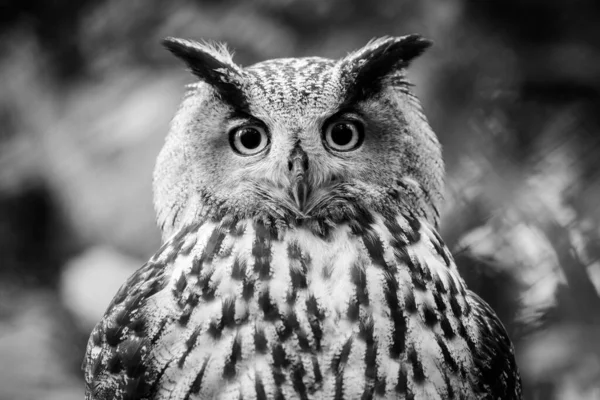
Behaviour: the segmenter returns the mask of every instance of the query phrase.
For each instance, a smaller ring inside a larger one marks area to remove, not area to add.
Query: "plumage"
[[[154,177],[155,206],[165,245],[122,286],[90,337],[85,359],[86,399],[402,399],[521,398],[520,380],[512,345],[500,321],[486,303],[465,287],[450,253],[437,232],[443,175],[440,147],[406,81],[405,68],[430,42],[415,35],[375,40],[338,61],[316,58],[270,60],[245,68],[237,67],[223,49],[171,38],[165,45],[185,62],[201,81],[190,86],[158,159]]]

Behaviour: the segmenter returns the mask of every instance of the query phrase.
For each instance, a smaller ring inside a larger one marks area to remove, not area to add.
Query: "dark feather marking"
[[[291,241],[288,245],[287,250],[288,258],[291,260],[300,260],[301,258],[301,250],[299,245],[297,241]]]
[[[442,329],[442,331],[445,337],[449,339],[453,339],[456,335],[448,319],[445,314],[441,315],[440,325]]]
[[[271,263],[272,259],[271,248],[271,239],[267,236],[259,236],[259,231],[257,228],[257,235],[254,243],[252,249],[252,254],[255,259],[254,267],[254,271],[259,274],[259,279],[263,280],[267,280],[271,278]],[[260,230],[261,232],[264,230]]]
[[[115,325],[120,326],[125,326],[129,324],[132,310],[125,305],[125,306],[121,307],[114,317]]]
[[[297,291],[295,287],[291,286],[288,290],[286,296],[286,302],[290,305],[291,305],[295,304],[297,297]]]
[[[295,314],[292,310],[281,318],[281,324],[277,326],[276,330],[278,337],[281,342],[285,342],[293,334],[294,330],[298,325],[298,322]]]
[[[384,253],[383,244],[380,238],[376,234],[375,232],[371,232],[363,236],[363,241],[368,252],[371,262],[385,269],[389,268],[384,258]]]
[[[415,216],[411,214],[410,216],[405,216],[406,219],[411,229],[407,232],[407,237],[409,244],[413,244],[417,242],[421,239],[421,232],[420,234],[421,225],[420,221]]]
[[[455,397],[454,388],[453,390],[452,384],[448,375],[449,374],[444,373],[444,382],[446,386],[447,398],[449,400],[453,400]]]
[[[321,323],[325,316],[323,312],[319,308],[316,298],[311,294],[306,301],[307,311],[309,322],[315,343],[316,350],[319,351],[321,350],[321,341],[323,334]]]
[[[472,352],[474,349],[474,345],[471,340],[461,319],[457,319],[458,331],[459,336],[466,340],[469,347]]]
[[[216,288],[213,286],[211,286],[211,280],[213,275],[215,271],[213,268],[212,270],[208,271],[199,278],[197,284],[201,288],[202,296],[203,300],[207,302],[212,301],[215,297],[215,292]]]
[[[397,359],[404,351],[406,338],[407,324],[398,300],[398,283],[393,275],[386,274],[384,293],[387,304],[390,310],[390,316],[393,322],[392,339],[392,344],[389,350],[389,356],[393,359]]]
[[[115,348],[109,348],[107,353],[105,353],[106,370],[113,374],[117,374],[123,369],[123,365],[121,361],[120,357]]]
[[[366,284],[366,273],[364,267],[355,262],[351,268],[351,276],[352,282],[356,287],[356,294],[359,305],[360,304],[367,306],[369,305],[369,301],[368,292]]]
[[[232,265],[231,277],[236,280],[240,281],[244,279],[246,274],[246,260],[244,259],[240,259],[239,257],[235,257],[234,260],[233,267]]]
[[[267,339],[265,334],[264,329],[256,327],[254,335],[254,339],[256,351],[262,354],[266,354],[267,350],[268,350],[267,345]]]
[[[368,227],[374,223],[374,218],[371,212],[365,208],[361,207],[356,210],[356,214],[354,219],[349,222],[349,226],[353,234],[357,236],[364,236],[367,232]]]
[[[125,382],[123,386],[123,399],[130,399],[130,400],[147,398],[152,392],[151,386],[149,384],[145,376],[141,376],[134,378],[125,378]]]
[[[227,361],[224,366],[223,373],[223,378],[228,380],[234,378],[236,375],[236,364],[241,358],[241,345],[239,335],[236,335],[233,342],[232,347],[231,353]]]
[[[446,366],[449,367],[452,372],[457,372],[458,370],[458,365],[456,361],[452,356],[450,353],[448,348],[444,340],[444,339],[439,336],[436,336],[436,340],[442,352],[442,353]]]
[[[145,287],[145,291],[144,295],[145,299],[147,299],[162,290],[166,286],[167,280],[163,277],[165,276],[161,276],[149,281],[149,284]]]
[[[343,373],[339,373],[341,374],[336,375],[335,390],[335,395],[334,400],[346,400],[344,399],[343,390],[343,386],[344,380]]]
[[[458,294],[458,290],[456,284],[454,280],[450,274],[448,274],[448,280],[449,284],[450,294],[454,297]]]
[[[416,289],[422,291],[426,291],[427,288],[426,283],[423,278],[421,274],[417,272],[411,274],[411,280],[415,288]]]
[[[407,393],[408,385],[407,372],[403,365],[401,365],[398,372],[398,380],[397,384],[395,388],[396,392],[401,394],[405,394]]]
[[[214,319],[212,320],[211,320],[208,327],[207,332],[213,339],[219,339],[221,336],[223,328],[222,321],[223,320],[218,319]]]
[[[122,325],[117,325],[115,320],[111,321],[109,320],[106,328],[105,329],[105,335],[106,343],[110,346],[117,346],[121,341],[121,337],[124,326]]]
[[[290,361],[287,357],[286,351],[285,350],[281,344],[282,343],[279,343],[272,347],[272,353],[273,363],[274,367],[279,368],[284,368],[290,365]]]
[[[315,344],[315,348],[317,351],[321,351],[321,341],[323,334],[321,323],[315,318],[313,317],[309,319],[309,323],[312,331]]]
[[[307,389],[303,379],[306,373],[303,365],[300,361],[299,363],[293,365],[292,370],[292,384],[295,390],[299,395],[301,400],[308,400]]]
[[[413,348],[408,351],[408,359],[412,366],[413,372],[413,379],[415,383],[419,384],[424,382],[425,378],[423,367],[421,362],[418,357],[417,351]]]
[[[243,281],[242,288],[242,295],[243,299],[247,301],[251,299],[254,295],[255,286],[255,282],[254,280],[249,278],[245,278]]]
[[[388,230],[393,238],[397,238],[400,239],[405,234],[404,230],[400,225],[395,218],[389,218],[384,220],[384,225]]]
[[[193,261],[192,262],[192,266],[190,271],[190,275],[199,277],[201,275],[203,263],[203,258],[201,257],[194,257]]]
[[[307,298],[306,300],[307,312],[311,315],[315,316],[320,321],[324,320],[325,316],[324,312],[320,309],[318,302],[314,294],[310,294]]]
[[[432,241],[433,246],[436,251],[443,259],[447,267],[451,267],[451,261],[446,252],[443,246],[443,243],[438,233],[434,231],[434,235],[436,236],[436,240]]]
[[[420,270],[423,277],[425,281],[430,282],[432,281],[432,275],[429,266],[425,264],[425,265],[420,261],[419,260],[415,260],[415,262],[418,266],[419,271]]]
[[[413,262],[412,258],[409,254],[405,244],[399,244],[396,239],[392,239],[391,244],[394,249],[394,253],[396,260],[400,265],[404,265],[408,266],[408,268],[412,270],[413,266]]]
[[[313,356],[311,360],[313,369],[314,381],[315,385],[319,386],[323,379],[323,377],[319,366],[319,362],[317,356]]]
[[[378,345],[374,338],[374,328],[372,318],[367,321],[361,321],[359,328],[359,338],[363,339],[366,343],[365,356],[365,376],[367,380],[373,380],[377,378],[377,357]]]
[[[357,298],[357,294],[356,294],[350,298],[347,311],[347,318],[352,322],[354,322],[358,320],[359,316],[359,304]]]
[[[180,296],[187,286],[187,280],[184,272],[181,275],[176,282],[172,290],[175,297]]]
[[[352,347],[353,341],[353,337],[349,337],[344,344],[340,350],[340,352],[334,355],[331,361],[331,367],[333,372],[337,375],[341,375],[348,360]]]
[[[450,296],[450,305],[453,313],[456,318],[460,318],[462,315],[462,310],[458,301],[456,297],[457,296]]]
[[[190,318],[193,311],[194,307],[191,307],[187,306],[182,312],[179,317],[178,321],[182,326],[186,326],[189,321]]]
[[[412,290],[408,290],[406,293],[404,300],[404,304],[405,308],[409,313],[414,314],[417,310],[416,300],[414,294]]]
[[[283,373],[281,369],[273,369],[273,376],[276,387],[277,385],[278,395],[282,395],[280,386],[286,381],[286,377],[284,373]]]
[[[468,301],[465,301],[464,305],[464,314],[465,316],[469,316],[470,315],[472,310],[470,305]]]
[[[267,400],[267,398],[264,386],[258,372],[256,372],[255,379],[255,388],[256,396],[257,400]]]
[[[387,382],[385,377],[380,378],[382,379],[376,379],[375,384],[375,391],[379,396],[383,396],[385,394],[386,386]]]
[[[154,336],[152,338],[150,343],[155,344],[162,335],[167,325],[171,320],[167,318],[165,318],[160,321],[158,329]]]
[[[243,235],[245,231],[246,227],[246,223],[243,221],[240,221],[236,222],[232,230],[231,228],[230,233],[232,236],[239,237]]]
[[[185,400],[189,399],[190,394],[197,394],[200,392],[204,376],[209,359],[208,357],[203,360],[203,361],[202,365],[199,371],[191,385]]]
[[[374,391],[375,389],[374,384],[368,382],[365,384],[365,388],[362,395],[360,400],[372,400],[373,398]]]
[[[307,289],[307,277],[308,267],[305,260],[300,259],[300,260],[294,262],[300,264],[296,267],[290,266],[290,273],[291,283],[294,290],[301,289]]]
[[[436,274],[433,279],[435,287],[435,289],[438,293],[443,294],[447,293],[447,291],[444,285],[439,276]]]
[[[178,368],[182,368],[184,364],[186,359],[193,349],[195,347],[197,339],[199,336],[201,332],[201,328],[196,328],[192,333],[188,339],[186,341],[186,349],[178,361]]]
[[[429,305],[425,303],[423,306],[423,315],[425,323],[428,327],[432,328],[437,324],[438,320],[438,318],[435,310]]]
[[[219,251],[226,234],[219,228],[215,228],[211,234],[205,247],[201,257],[202,257],[204,261],[208,262],[212,262],[214,258]]]
[[[276,320],[279,316],[279,311],[274,303],[271,301],[269,289],[267,287],[260,295],[258,299],[258,303],[262,310],[264,314],[264,319],[267,321],[272,321]]]
[[[163,365],[156,375],[152,377],[152,385],[148,388],[148,392],[149,393],[144,396],[140,396],[139,394],[136,398],[135,396],[131,397],[131,399],[142,399],[146,398],[150,394],[155,394],[162,378],[164,375],[166,371],[170,366],[174,359],[170,359]]]
[[[223,299],[222,304],[222,314],[221,323],[224,327],[229,328],[234,327],[236,322],[235,319],[235,300],[232,298],[226,298],[228,299]]]
[[[433,296],[437,309],[441,312],[439,313],[443,313],[446,309],[447,308],[445,303],[440,293],[436,291],[433,292]]]

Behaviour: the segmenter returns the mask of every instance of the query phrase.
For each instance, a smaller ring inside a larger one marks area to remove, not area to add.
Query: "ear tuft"
[[[383,79],[409,66],[412,60],[421,55],[425,50],[431,46],[432,42],[419,35],[408,35],[401,37],[385,37],[373,40],[361,49],[351,53],[340,61],[343,77],[347,85],[349,96],[353,97],[354,101],[366,98],[380,91]]]
[[[224,44],[212,43],[203,43],[182,39],[169,37],[164,39],[162,43],[167,49],[177,57],[185,62],[193,74],[213,87],[223,100],[238,108],[244,108],[248,105],[242,90],[243,86],[243,73],[240,67],[233,62],[232,55]]]

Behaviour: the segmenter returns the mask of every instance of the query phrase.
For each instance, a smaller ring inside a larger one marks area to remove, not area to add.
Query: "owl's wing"
[[[119,290],[109,306],[102,320],[96,325],[89,339],[82,367],[85,375],[86,387],[86,400],[103,400],[147,397],[150,393],[153,380],[152,371],[147,370],[145,359],[148,357],[152,338],[147,335],[147,328],[143,307],[149,298],[163,289],[166,283],[165,264],[161,262],[148,262],[130,277]]]
[[[472,350],[474,360],[478,370],[479,388],[481,392],[491,394],[493,399],[521,399],[521,381],[516,362],[513,346],[503,325],[489,305],[475,293],[469,290],[467,300],[473,311],[473,318],[479,329],[479,337]]]

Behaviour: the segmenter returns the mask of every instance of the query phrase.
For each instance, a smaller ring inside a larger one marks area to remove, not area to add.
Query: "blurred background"
[[[410,0],[292,0],[222,1],[142,0],[0,1],[0,400],[81,399],[84,393],[80,365],[88,335],[121,283],[160,246],[151,199],[151,176],[154,162],[184,89],[194,78],[158,44],[166,36],[225,41],[236,51],[236,60],[244,66],[267,58],[312,55],[340,57],[376,36],[420,33],[434,40],[435,46],[412,66],[409,76],[444,147],[448,173],[442,235],[452,250],[467,283],[496,309],[515,342],[527,399],[600,399],[600,129],[600,2],[593,0]]]

